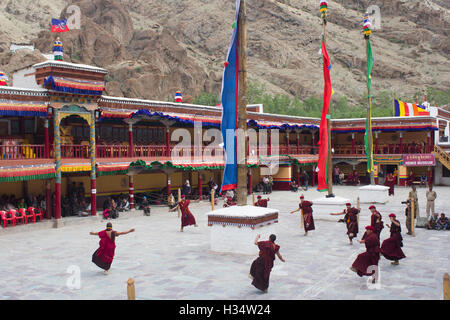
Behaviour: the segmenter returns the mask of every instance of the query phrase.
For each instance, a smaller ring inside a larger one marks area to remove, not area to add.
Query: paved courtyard
[[[288,213],[297,208],[300,192],[275,192],[270,195],[269,206],[280,210],[279,222],[276,226],[278,243],[286,263],[276,260],[271,274],[269,292],[265,295],[252,286],[248,275],[250,266],[256,256],[214,253],[209,250],[210,229],[207,225],[207,213],[210,209],[208,202],[192,204],[191,209],[197,220],[199,228],[187,227],[183,233],[179,232],[180,222],[176,213],[169,213],[166,208],[154,207],[149,218],[140,213],[124,214],[113,222],[114,229],[122,232],[135,227],[136,232],[118,237],[116,255],[109,275],[105,276],[103,271],[91,262],[92,253],[98,248],[99,237],[89,235],[89,231],[102,231],[106,223],[100,219],[70,217],[64,228],[54,229],[50,228],[19,232],[19,225],[13,233],[0,230],[0,268],[2,276],[0,287],[0,299],[127,299],[126,282],[129,277],[135,278],[137,299],[254,299],[258,300],[345,299],[442,299],[442,282],[443,274],[450,271],[450,231],[432,231],[417,228],[415,237],[406,236],[404,206],[400,202],[406,199],[409,189],[397,186],[395,196],[385,205],[376,206],[383,215],[384,223],[388,223],[388,214],[394,211],[401,222],[406,259],[401,260],[399,266],[393,266],[383,256],[380,260],[381,277],[380,288],[375,289],[367,287],[367,277],[361,278],[348,269],[357,255],[364,251],[365,246],[356,242],[352,247],[348,243],[345,225],[336,221],[341,217],[326,215],[315,208],[316,230],[305,237],[300,225],[300,216]],[[447,203],[450,198],[450,187],[437,187],[436,211],[450,214]],[[334,190],[335,195],[350,198],[355,204],[358,192],[357,187],[337,186]],[[363,204],[358,239],[362,236],[364,227],[369,221],[369,205]],[[419,188],[420,216],[425,216],[425,188]],[[80,288],[71,288],[67,284],[73,283],[74,273],[67,273],[78,269],[80,273]],[[324,195],[310,188],[304,195],[310,201]],[[381,241],[390,236],[386,226],[381,235]],[[335,206],[334,212],[342,211],[343,207]]]

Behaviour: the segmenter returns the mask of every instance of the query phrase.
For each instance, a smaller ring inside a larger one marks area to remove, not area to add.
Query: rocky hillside
[[[77,0],[73,1],[55,0],[3,0],[0,5],[0,17],[4,21],[0,35],[0,65],[7,72],[42,59],[38,53],[12,55],[8,50],[10,42],[33,41],[40,52],[49,53],[55,35],[50,32],[50,17],[65,17],[67,5],[76,4],[82,9],[81,29],[60,34],[65,50],[65,60],[96,65],[109,69],[107,94],[111,95],[152,99],[171,99],[176,90],[182,90],[186,102],[203,92],[220,93],[223,64],[229,44],[234,13],[234,0],[171,0],[157,1],[135,0]],[[449,39],[450,21],[450,2],[442,0],[330,0],[329,4],[328,47],[332,63],[332,83],[337,96],[347,96],[351,102],[357,100],[365,93],[365,46],[361,34],[362,16],[369,5],[377,4],[381,10],[381,29],[374,31],[372,43],[375,60],[373,75],[374,92],[395,91],[398,95],[409,96],[427,86],[446,90],[450,89],[450,43]],[[247,0],[248,28],[248,75],[250,80],[265,84],[268,91],[296,96],[301,100],[312,95],[320,95],[323,89],[320,49],[321,27],[317,0]]]

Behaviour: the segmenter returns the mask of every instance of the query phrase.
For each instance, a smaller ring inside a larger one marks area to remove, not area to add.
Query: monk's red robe
[[[275,255],[279,250],[280,247],[269,240],[270,241],[262,241],[258,242],[259,253],[259,257],[253,261],[250,269],[250,273],[253,278],[252,284],[258,289],[264,291],[269,287],[269,280],[271,271],[273,267],[273,263],[275,259]]]
[[[259,199],[255,204],[255,206],[263,207],[267,207],[268,199]]]
[[[105,270],[109,270],[114,258],[115,251],[116,245],[107,234],[106,230],[97,233],[100,238],[99,247],[92,256],[92,262],[96,264],[99,267]]]
[[[357,273],[360,277],[365,276],[370,276],[375,272],[367,269],[371,266],[377,266],[379,261],[380,255],[380,247],[379,240],[376,234],[373,231],[371,234],[366,236],[365,239],[366,252],[359,254],[353,264],[352,267],[356,269]]]
[[[394,177],[390,178],[392,177],[387,177],[385,183],[385,185],[389,187],[389,188],[388,194],[390,195],[394,195],[394,191],[395,183],[396,179]]]
[[[181,226],[183,227],[191,225],[195,225],[196,223],[195,217],[193,215],[190,211],[188,207],[190,203],[190,200],[179,201],[179,206],[182,214],[181,217]]]
[[[377,211],[371,215],[371,225],[374,229],[374,233],[376,233],[378,237],[379,238],[380,238],[380,234],[384,226],[382,219],[382,215]]]
[[[381,248],[381,253],[386,259],[391,260],[397,261],[406,257],[401,248],[403,245],[402,241],[403,239],[401,235],[401,227],[396,225],[393,222],[390,229],[391,237],[383,241]],[[394,220],[398,223],[400,221]]]
[[[315,230],[315,228],[313,216],[313,212],[312,207],[313,203],[309,201],[302,201],[304,202],[299,204],[299,208],[303,210],[304,228],[305,232],[313,230]]]
[[[356,237],[357,237],[358,232],[359,230],[358,223],[357,219],[358,209],[354,208],[350,208],[349,210],[345,209],[346,213],[344,217],[344,221],[346,222],[347,228],[347,234],[350,240]]]

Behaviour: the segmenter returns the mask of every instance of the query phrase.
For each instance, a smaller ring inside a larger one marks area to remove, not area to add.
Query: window
[[[25,119],[24,124],[24,133],[26,134],[30,134],[34,133],[35,126],[35,122],[33,117],[32,119]]]
[[[444,166],[442,166],[443,170],[442,176],[447,178],[450,177],[450,170],[449,170]]]
[[[11,120],[11,135],[19,135],[20,133],[20,124],[19,120]]]

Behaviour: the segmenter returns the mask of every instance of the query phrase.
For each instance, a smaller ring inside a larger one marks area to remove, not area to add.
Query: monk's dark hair
[[[269,238],[271,240],[269,241],[275,242],[276,238],[276,235],[272,234],[271,234]]]
[[[108,222],[106,226],[106,227],[108,231],[108,227],[112,232],[111,233],[111,239],[114,243],[115,241],[116,232],[112,230],[112,223],[110,222]]]

